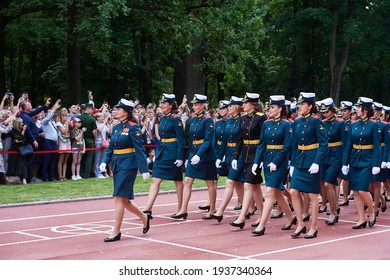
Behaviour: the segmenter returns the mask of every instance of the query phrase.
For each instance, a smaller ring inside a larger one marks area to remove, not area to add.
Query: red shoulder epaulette
[[[372,122],[376,123],[378,121],[370,118],[369,121]]]
[[[320,117],[318,115],[314,114],[310,116],[317,119]]]
[[[354,123],[358,121],[359,120],[351,120],[351,123]]]
[[[388,123],[388,122],[381,120],[381,123],[387,125]]]
[[[344,120],[342,118],[338,117],[334,119],[336,120],[334,121],[341,122]]]
[[[176,114],[172,114],[172,117],[175,118],[178,116]]]
[[[136,123],[132,121],[130,121],[127,123],[131,126],[134,126]]]
[[[206,118],[210,118],[210,115],[208,114],[204,114],[205,119]]]
[[[280,121],[288,122],[292,122],[288,119],[283,119]]]

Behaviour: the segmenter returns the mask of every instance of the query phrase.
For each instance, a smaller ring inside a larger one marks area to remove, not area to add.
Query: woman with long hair
[[[122,98],[113,111],[113,117],[121,121],[113,129],[112,136],[108,147],[105,152],[105,156],[99,168],[101,172],[106,172],[106,165],[112,161],[111,167],[113,171],[114,190],[113,193],[115,208],[115,225],[110,235],[104,239],[104,242],[112,242],[120,240],[121,236],[121,227],[124,215],[126,209],[140,218],[143,223],[143,235],[149,231],[151,216],[142,212],[134,202],[134,184],[139,169],[145,181],[149,176],[143,139],[141,131],[132,114],[134,107],[134,103]]]

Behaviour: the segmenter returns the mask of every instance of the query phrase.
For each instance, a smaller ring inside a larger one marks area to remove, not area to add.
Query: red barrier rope
[[[50,150],[38,151],[34,151],[34,154],[41,154],[58,153],[70,153],[84,150],[81,147],[77,149],[57,150]],[[19,152],[17,151],[0,151],[0,154],[19,154]],[[86,148],[85,150],[87,151],[104,150],[106,149],[102,148]],[[150,145],[145,144],[144,147],[157,147],[157,145],[153,144],[154,145],[148,144]],[[188,148],[186,145],[185,148]]]

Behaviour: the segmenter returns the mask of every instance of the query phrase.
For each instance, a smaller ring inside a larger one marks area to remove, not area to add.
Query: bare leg
[[[319,206],[318,195],[316,194],[310,193],[309,196],[312,207],[312,216],[310,231],[309,229],[308,235],[312,235],[317,229],[318,208]]]
[[[192,185],[194,181],[194,178],[189,177],[185,177],[184,181],[183,196],[183,201],[182,206],[180,210],[176,215],[187,213],[188,209],[189,200],[190,200],[192,192]]]
[[[244,190],[243,203],[241,211],[239,216],[234,222],[235,224],[239,224],[240,223],[245,222],[245,217],[248,212],[249,208],[252,204],[253,198],[252,194],[253,190],[253,185],[245,182],[244,185]]]
[[[338,207],[336,194],[335,190],[335,186],[329,183],[325,182],[324,185],[324,187],[326,191],[329,204],[330,208],[330,214],[329,221],[333,221],[338,214],[337,213],[337,209]]]
[[[210,180],[206,180],[205,182],[208,188],[209,197],[209,201],[210,209],[207,215],[208,216],[210,216],[216,212],[216,198],[217,194],[216,181]]]
[[[310,215],[309,213],[310,201],[309,194],[305,193],[303,193],[302,196],[303,196],[302,209],[302,210],[304,217],[306,217]],[[295,205],[294,208],[295,210]],[[318,212],[318,207],[317,210]]]
[[[183,181],[174,181],[176,187],[177,199],[178,201],[177,210],[178,208],[177,213],[181,209],[183,201],[183,193],[184,185]]]
[[[295,232],[299,232],[305,225],[304,223],[302,214],[303,210],[303,199],[301,194],[300,191],[299,191],[295,189],[290,189],[290,192],[294,209],[295,211],[298,222],[298,224]]]
[[[263,205],[263,196],[261,186],[260,184],[257,184],[253,185],[253,196],[257,209],[258,213],[258,217],[255,223],[260,222],[260,221],[262,217]],[[273,206],[273,201],[272,204]]]
[[[215,214],[213,215],[218,216],[222,216],[226,208],[231,200],[235,186],[235,182],[233,180],[227,179],[226,182],[223,197],[219,208]]]
[[[160,189],[160,185],[162,181],[162,179],[153,177],[152,180],[148,195],[148,199],[145,208],[144,206],[144,211],[152,211],[152,209],[158,194]]]
[[[237,195],[237,206],[242,206],[243,199],[244,193],[243,183],[239,182],[237,182],[234,184],[234,188]]]

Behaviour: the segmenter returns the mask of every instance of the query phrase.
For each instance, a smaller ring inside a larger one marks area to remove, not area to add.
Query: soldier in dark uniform
[[[221,222],[223,218],[223,214],[231,199],[232,198],[234,189],[235,189],[238,196],[238,204],[242,206],[244,176],[243,169],[243,164],[242,160],[239,161],[237,170],[232,168],[231,163],[233,159],[233,155],[239,138],[240,130],[240,114],[242,110],[243,98],[232,96],[229,105],[228,113],[230,117],[226,120],[224,133],[222,138],[226,147],[225,153],[217,158],[217,161],[221,161],[224,157],[228,168],[228,177],[226,181],[223,197],[220,206],[215,214],[211,217],[219,222]],[[234,209],[239,210],[237,206]]]
[[[381,120],[381,116],[383,108],[382,104],[375,102],[373,104],[374,114],[371,120],[377,121],[381,132],[381,170],[379,174],[373,176],[371,182],[370,188],[370,192],[373,197],[374,203],[374,212],[377,217],[379,213],[379,209],[380,207],[382,212],[385,212],[387,208],[385,198],[381,193],[381,183],[386,182],[387,178],[387,173],[386,175],[387,167],[387,163],[385,157],[386,157],[385,148],[385,134],[387,131],[387,122]]]
[[[372,175],[376,175],[380,172],[381,160],[381,132],[378,123],[370,119],[373,114],[373,110],[372,106],[373,102],[372,98],[360,97],[356,104],[356,112],[359,120],[350,124],[348,130],[348,141],[343,156],[343,165],[342,170],[343,174],[349,176],[349,188],[353,191],[355,204],[359,217],[358,223],[351,228],[356,229],[366,228],[367,223],[364,211],[364,204],[367,205],[367,209],[369,214],[369,227],[375,226],[376,219],[373,207],[373,200],[369,190],[369,186],[371,181]]]
[[[228,109],[229,101],[225,100],[220,101],[217,109],[216,110],[217,114],[217,118],[215,122],[215,132],[213,142],[217,160],[215,164],[217,169],[217,179],[216,184],[218,187],[218,180],[220,176],[227,176],[228,172],[227,166],[225,162],[219,159],[221,154],[222,156],[226,148],[226,144],[223,140],[223,134],[225,130],[225,122],[228,115]],[[206,205],[198,206],[199,210],[209,210],[210,206],[209,200]],[[204,218],[207,219],[211,219],[211,215]]]
[[[383,120],[387,122],[387,126],[385,136],[385,158],[387,162],[386,164],[387,168],[387,180],[385,184],[384,185],[385,201],[390,201],[390,126],[389,122],[390,118],[390,107],[386,106],[383,106],[384,110],[384,115]]]
[[[338,222],[339,216],[338,199],[338,195],[336,192],[336,187],[338,183],[337,179],[340,173],[342,165],[342,155],[347,139],[346,122],[342,119],[336,117],[336,109],[332,98],[328,98],[323,100],[320,107],[320,113],[322,113],[323,119],[322,118],[328,142],[328,148],[326,157],[321,168],[321,186],[322,190],[325,194],[322,200],[322,206],[326,206],[326,201],[329,201],[330,213],[329,219],[325,220],[327,225],[333,225]]]
[[[265,226],[270,216],[275,199],[283,212],[287,214],[288,220],[288,224],[281,229],[286,230],[291,228],[292,224],[296,224],[297,218],[293,215],[285,198],[282,192],[285,188],[283,182],[285,175],[288,171],[288,157],[291,147],[291,135],[292,137],[291,123],[285,118],[287,114],[287,109],[285,105],[285,97],[281,95],[270,96],[268,115],[269,119],[263,124],[260,136],[260,144],[257,148],[256,154],[252,168],[252,174],[257,175],[258,166],[264,166],[264,172],[266,187],[266,196],[261,219],[257,227],[251,232],[256,235],[264,235],[265,231]]]
[[[302,215],[303,204],[302,197],[302,193],[308,194],[311,203],[312,221],[309,231],[305,238],[309,239],[317,237],[318,232],[317,225],[318,210],[319,206],[318,195],[320,191],[320,166],[325,160],[328,148],[327,147],[328,144],[325,133],[325,129],[321,119],[316,116],[316,112],[315,93],[310,93],[302,92],[298,98],[299,106],[299,113],[300,117],[295,120],[292,126],[293,132],[293,141],[290,172],[291,179],[290,192],[292,199],[293,205],[298,221],[298,225],[296,230],[291,236],[293,239],[299,237],[301,233],[306,233],[306,227]]]
[[[176,98],[174,94],[163,94],[160,104],[163,114],[163,115],[160,119],[160,123],[158,127],[158,132],[161,138],[159,144],[156,149],[155,160],[152,173],[152,181],[149,192],[148,200],[143,212],[152,215],[152,208],[158,194],[162,180],[169,180],[174,181],[176,187],[178,203],[177,212],[181,209],[183,193],[183,175],[181,167],[184,159],[184,151],[185,141],[183,125],[181,118],[174,113],[177,109]]]
[[[348,193],[349,195],[348,180],[348,176],[344,175],[340,170],[339,178],[340,176],[341,181],[338,188],[336,190],[337,197],[339,196],[340,190],[341,185],[343,189],[343,196],[342,201],[337,205],[340,206],[348,206],[349,204]],[[341,101],[340,104],[339,108],[341,112],[342,117],[346,124],[345,128],[348,133],[348,127],[352,121],[351,116],[353,103],[349,101]]]
[[[124,215],[125,209],[133,213],[141,219],[144,225],[143,232],[145,235],[149,230],[151,216],[142,212],[135,203],[130,200],[134,200],[134,193],[133,189],[138,170],[142,173],[143,179],[146,180],[149,176],[148,168],[146,159],[146,155],[142,133],[132,114],[134,107],[134,103],[125,99],[121,99],[113,112],[113,117],[121,122],[114,126],[110,142],[108,147],[105,152],[105,156],[102,163],[99,167],[102,172],[106,172],[106,165],[111,162],[111,167],[113,171],[114,189],[113,193],[115,208],[115,224],[112,232],[108,237],[104,239],[104,242],[111,242],[120,240],[121,236],[120,230]]]
[[[186,173],[184,182],[183,201],[181,210],[171,217],[175,219],[186,219],[188,215],[188,206],[192,190],[192,185],[195,179],[199,179],[204,180],[208,188],[210,206],[209,211],[202,219],[210,219],[211,215],[215,212],[216,194],[216,186],[215,182],[217,178],[215,163],[216,158],[213,144],[214,134],[214,122],[212,118],[204,112],[207,101],[207,97],[200,94],[195,94],[194,98],[191,102],[193,105],[195,117],[191,118],[189,130],[189,144],[186,163]]]
[[[238,163],[241,159],[243,163],[243,172],[245,175],[243,204],[241,212],[239,216],[235,221],[230,223],[230,225],[243,229],[245,225],[245,220],[248,215],[250,206],[254,201],[258,210],[258,221],[260,221],[263,205],[263,197],[260,184],[262,183],[261,168],[256,171],[256,176],[252,172],[252,167],[256,153],[256,149],[260,142],[260,133],[264,122],[266,118],[263,112],[262,104],[259,99],[259,94],[255,93],[246,93],[243,106],[245,114],[241,116],[240,125],[240,134],[235,151],[233,155],[232,166],[233,169],[238,169]]]

